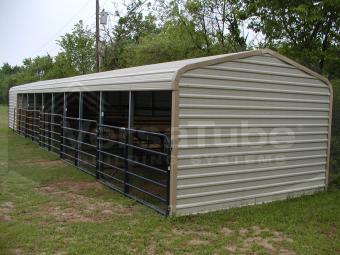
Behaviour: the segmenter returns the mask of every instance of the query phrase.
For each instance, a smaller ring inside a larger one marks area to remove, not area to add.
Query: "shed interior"
[[[17,118],[18,130],[47,149],[60,154],[62,159],[75,165],[82,170],[92,175],[99,174],[98,179],[113,188],[129,196],[136,198],[161,212],[168,210],[169,192],[169,160],[171,124],[171,109],[172,95],[171,91],[93,91],[87,92],[27,93],[17,95],[17,107],[16,112],[17,116],[23,116],[27,119]]]

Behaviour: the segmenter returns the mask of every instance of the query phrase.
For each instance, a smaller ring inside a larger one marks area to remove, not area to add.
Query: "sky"
[[[95,0],[4,0],[0,0],[0,66],[6,62],[12,65],[18,65],[22,64],[22,60],[26,58],[49,54],[55,56],[60,49],[56,42],[61,36],[68,32],[72,31],[73,26],[80,20],[83,20],[84,24],[91,28],[95,28]],[[112,12],[114,6],[111,0],[100,0],[100,9],[104,8]]]

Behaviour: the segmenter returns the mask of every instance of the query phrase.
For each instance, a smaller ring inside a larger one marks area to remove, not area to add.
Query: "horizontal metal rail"
[[[65,127],[64,125],[63,129],[64,129],[77,132],[88,134],[93,135],[97,135],[97,133],[90,132],[79,129],[69,128],[71,127]]]
[[[67,119],[79,121],[83,121],[95,123],[97,124],[97,121],[89,119],[85,119],[72,117],[64,117],[62,118]]]
[[[137,190],[154,198],[162,202],[166,202],[166,199],[163,198],[150,192],[143,189],[135,186],[129,183],[122,182],[125,184],[123,185],[126,185]],[[109,175],[104,172],[98,171],[100,173],[105,175],[109,178],[111,178],[113,177]],[[115,178],[116,180],[118,179],[116,178]]]
[[[170,144],[170,141],[167,135],[160,133],[150,131],[135,129],[131,128],[127,128],[115,126],[112,126],[101,124],[100,127],[116,129],[126,132],[128,131],[131,132],[136,132],[146,134],[152,135],[156,136],[161,137],[169,144]]]
[[[76,143],[78,143],[89,146],[95,148],[96,148],[96,145],[91,144],[76,140],[77,139],[73,139],[69,137],[63,136],[60,137],[63,139],[64,139],[72,141]]]
[[[137,146],[131,144],[127,144],[123,142],[120,142],[118,141],[105,138],[103,138],[99,137],[98,139],[103,141],[119,144],[121,145],[130,147],[136,149],[142,150],[147,152],[156,154],[167,157],[168,155],[169,154],[165,153],[149,149]]]
[[[142,176],[134,173],[130,171],[125,170],[121,168],[114,166],[105,162],[106,161],[100,161],[99,159],[99,163],[101,163],[109,166],[119,171],[126,173],[128,173],[128,174],[136,177],[149,182],[161,187],[166,188],[166,185],[163,184],[152,180],[148,178]]]

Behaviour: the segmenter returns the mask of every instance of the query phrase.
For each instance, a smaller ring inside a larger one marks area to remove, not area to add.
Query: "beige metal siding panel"
[[[304,195],[312,194],[318,191],[321,191],[325,188],[321,185],[319,186],[315,186],[307,188],[299,188],[288,190],[284,190],[277,192],[272,192],[269,194],[264,193],[260,195],[251,195],[246,197],[244,196],[222,201],[214,201],[213,203],[199,204],[201,205],[193,204],[189,204],[185,206],[179,206],[178,211],[179,209],[181,214],[188,214],[203,211],[201,212],[207,211],[223,209],[228,209],[228,208],[244,206],[252,204],[259,204],[273,201],[286,199],[288,197],[294,197]],[[195,209],[198,205],[199,210]]]
[[[208,126],[205,127],[185,125],[181,126],[181,131],[180,138],[186,138],[204,136],[204,137],[209,136],[214,136],[218,134],[224,135],[233,134],[238,131],[238,133],[242,133],[251,134],[262,134],[266,135],[271,134],[277,134],[291,132],[297,133],[298,132],[328,132],[328,129],[326,125],[310,125],[312,126],[304,125],[306,126],[301,125],[289,126],[290,125],[284,126],[274,126],[276,125],[266,126],[248,126],[245,124],[242,126],[234,126],[229,127],[227,126],[223,126],[212,128]],[[241,130],[237,130],[238,127]]]
[[[279,59],[268,55],[269,56],[261,55],[256,55],[258,56],[253,56],[243,59],[240,60],[243,61],[241,60],[252,61],[259,61],[263,62],[267,64],[276,65],[274,64],[281,65],[287,67],[293,68],[288,64]]]
[[[241,69],[237,71],[235,70],[231,70],[227,68],[223,68],[217,65],[217,66],[196,69],[184,75],[183,77],[203,78],[206,76],[209,80],[209,78],[214,79],[229,79],[233,77],[240,77],[239,73],[242,73],[242,78],[247,79],[260,79],[267,80],[274,79],[279,82],[286,82],[291,83],[295,82],[304,84],[303,83],[317,86],[323,84],[318,80],[313,77],[306,78],[305,76],[301,77],[293,74],[290,77],[288,72],[285,76],[283,73],[279,74],[272,72],[257,71],[249,72],[245,72]],[[223,75],[221,75],[221,71],[223,71]]]
[[[240,69],[241,69],[247,72],[259,72],[257,71],[264,72],[271,72],[285,74],[297,75],[306,76],[306,73],[291,66],[274,66],[271,64],[260,65],[249,60],[249,58],[245,58],[247,59],[241,59],[228,62],[225,62],[218,65],[219,66],[227,68]]]
[[[183,115],[179,122],[180,125],[196,125],[203,124],[228,125],[226,124],[233,125],[241,125],[244,123],[250,125],[267,124],[288,125],[297,125],[314,124],[323,125],[328,124],[328,119],[323,117],[307,118],[282,118],[284,117],[278,118],[262,118],[263,115],[258,115],[258,118],[244,118],[238,117],[240,118],[235,119],[231,117],[227,118],[204,118],[202,115],[199,119],[189,118],[185,118]]]
[[[203,95],[191,94],[180,94],[180,99],[181,105],[186,104],[210,105],[231,106],[244,105],[242,101],[243,100],[247,101],[248,105],[256,107],[288,107],[311,108],[329,108],[329,100],[304,100],[284,98],[278,97],[279,98],[259,97],[249,97],[241,96],[237,97],[216,95],[209,95],[201,94]]]
[[[16,123],[14,123],[14,110],[16,107],[17,98],[17,94],[15,92],[11,91],[9,93],[9,100],[8,117],[8,124],[11,129],[15,128]]]
[[[181,195],[195,194],[206,193],[212,193],[216,191],[234,189],[241,189],[244,187],[254,187],[258,186],[276,184],[293,182],[298,181],[303,181],[307,179],[319,179],[324,180],[325,177],[324,172],[320,170],[314,173],[309,171],[300,173],[282,174],[281,175],[275,174],[268,176],[259,176],[234,180],[228,180],[213,182],[203,182],[199,183],[182,185],[178,184],[178,197],[181,197]]]
[[[242,169],[238,171],[214,172],[199,174],[184,174],[178,176],[178,187],[189,185],[204,183],[214,183],[231,181],[236,180],[243,180],[253,178],[259,178],[259,173],[263,177],[271,176],[294,175],[304,175],[308,173],[322,173],[324,172],[323,168],[324,164],[312,164],[285,166],[277,166],[269,168],[249,169],[246,170]]]
[[[185,87],[181,90],[180,95],[196,95],[217,96],[221,97],[225,96],[232,97],[252,97],[261,99],[262,97],[267,98],[273,98],[290,99],[297,100],[324,101],[328,101],[329,95],[329,91],[328,93],[316,92],[309,92],[302,93],[305,91],[296,91],[294,94],[293,91],[284,90],[266,89],[260,89],[252,87],[250,88],[245,88],[231,87],[225,86],[225,89],[220,88],[219,89],[213,88],[185,88]]]
[[[277,161],[271,161],[263,162],[262,160],[254,161],[247,161],[245,160],[241,162],[236,163],[232,162],[228,165],[217,166],[211,167],[212,166],[206,167],[194,168],[182,169],[178,169],[178,176],[191,175],[189,176],[198,175],[203,175],[208,173],[214,175],[221,174],[221,175],[227,172],[248,171],[252,171],[259,170],[259,175],[262,169],[266,169],[264,170],[271,169],[281,169],[281,167],[291,167],[289,166],[297,167],[306,166],[317,164],[324,170],[326,164],[326,160],[324,160],[324,156],[319,157],[310,158],[302,157],[296,158],[293,160],[287,161],[287,160],[279,162]]]
[[[258,151],[268,151],[289,149],[294,150],[301,150],[305,148],[313,147],[321,148],[325,148],[324,140],[313,140],[311,139],[307,141],[300,140],[296,140],[292,143],[285,142],[272,144],[269,142],[262,142],[254,143],[250,146],[230,146],[231,143],[227,144],[217,144],[214,146],[185,146],[181,147],[181,153],[182,154],[178,155],[179,160],[184,159],[190,157],[194,157],[197,155],[208,155],[221,154],[238,155],[242,153],[248,153],[250,156]]]
[[[238,108],[234,107],[227,108],[229,107],[221,108],[223,107],[215,107],[212,105],[206,107],[201,105],[182,105],[181,108],[180,114],[185,116],[189,116],[194,115],[194,116],[201,115],[219,115],[217,116],[224,115],[241,115],[258,114],[259,111],[261,111],[261,114],[266,114],[274,116],[280,114],[280,116],[290,116],[294,115],[299,116],[324,116],[328,117],[328,110],[324,108],[312,108],[308,109],[304,108],[295,108],[295,110],[291,109],[293,108],[286,109],[278,107],[278,109],[273,108],[252,108],[254,109],[248,108],[242,109],[242,107]]]
[[[262,163],[268,159],[273,159],[277,162],[280,162],[280,159],[286,159],[307,156],[311,156],[326,155],[327,148],[323,147],[314,147],[309,148],[293,149],[273,149],[272,151],[264,150],[266,151],[261,150],[258,154],[256,150],[252,152],[246,150],[242,152],[236,153],[227,153],[211,154],[207,154],[204,156],[200,154],[203,157],[191,157],[187,156],[186,158],[180,157],[179,161],[181,165],[181,169],[190,168],[196,168],[204,167],[205,164],[209,166],[211,163],[220,164],[228,164],[231,162],[241,162],[244,160],[248,161],[252,160],[256,160],[260,158]],[[197,167],[191,162],[195,159],[199,159],[200,165]]]
[[[181,138],[179,142],[179,148],[186,148],[209,147],[214,147],[219,144],[225,144],[225,147],[246,146],[260,144],[287,144],[292,143],[293,145],[295,141],[323,140],[327,139],[327,134],[310,133],[312,134],[300,134],[296,133],[296,134],[261,136],[256,136],[244,134],[244,136],[225,136],[220,135],[216,137],[205,137],[191,138],[189,139],[185,138]]]
[[[237,188],[231,188],[220,190],[216,190],[208,192],[191,193],[187,194],[182,194],[177,196],[178,204],[177,209],[179,210],[180,207],[184,207],[190,204],[194,203],[199,205],[206,204],[212,204],[217,201],[222,202],[225,200],[232,199],[236,197],[245,197],[253,195],[261,196],[264,193],[269,193],[267,194],[278,192],[284,190],[290,190],[298,188],[307,188],[313,186],[324,186],[325,178],[324,176],[315,178],[299,180],[293,180],[285,182],[279,182],[277,183],[273,181],[268,184],[262,184],[264,185],[257,184],[253,186],[248,186],[246,182],[242,183],[245,185]]]
[[[262,202],[285,198],[292,195],[317,191],[325,187],[329,120],[330,92],[326,84],[318,79],[274,57],[268,56],[254,56],[251,57],[192,70],[183,74],[179,84],[179,121],[177,183],[177,214],[185,214]]]

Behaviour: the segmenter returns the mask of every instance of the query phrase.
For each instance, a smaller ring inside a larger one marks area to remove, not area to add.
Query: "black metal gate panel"
[[[97,122],[93,120],[82,119],[78,118],[67,117],[63,117],[61,132],[61,144],[60,157],[65,160],[77,166],[81,170],[93,176],[96,176],[96,169],[97,147]]]
[[[22,108],[18,108],[14,111],[16,112],[15,117],[15,119],[17,127],[17,132],[29,138],[33,141],[38,142],[39,140],[39,126],[40,112],[36,110],[31,110]]]
[[[21,108],[17,108],[16,110],[15,108],[15,115],[16,128],[16,132],[21,135],[24,135],[26,130],[25,119],[26,113],[25,109]]]
[[[170,152],[170,142],[166,134],[99,124],[95,120],[67,117],[62,115],[18,108],[15,115],[16,131],[21,134],[39,143],[40,146],[48,150],[59,154],[60,158],[89,174],[96,177],[98,181],[121,193],[142,203],[165,215],[169,214]]]
[[[40,146],[56,153],[60,153],[61,137],[61,130],[62,116],[63,115],[50,113],[40,112],[39,117],[39,133],[40,131],[39,138],[39,142]]]
[[[97,177],[99,181],[112,188],[154,209],[163,214],[168,214],[169,196],[169,187],[170,173],[169,169],[170,157],[170,143],[168,137],[164,134],[105,125],[99,125],[98,140],[98,164]]]

